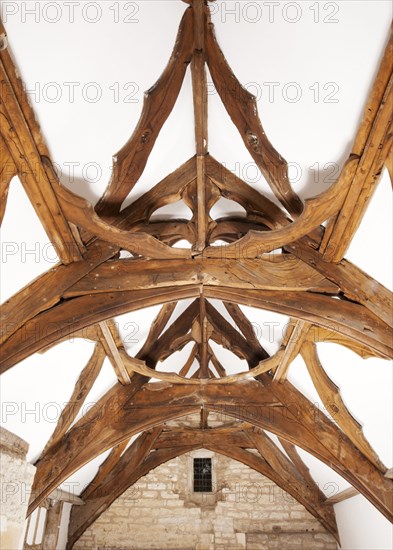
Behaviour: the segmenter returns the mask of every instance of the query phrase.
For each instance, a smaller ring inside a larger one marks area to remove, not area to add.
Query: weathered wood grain
[[[288,167],[286,162],[274,148],[266,136],[258,115],[256,98],[245,89],[236,78],[228,64],[217,42],[212,23],[208,21],[206,27],[206,58],[215,87],[229,115],[236,126],[248,150],[277,197],[290,213],[296,216],[303,212],[303,204],[301,200],[291,187],[288,176]]]
[[[133,188],[145,168],[149,156],[161,129],[164,123],[170,114],[174,106],[183,82],[187,66],[192,59],[193,47],[193,22],[194,14],[192,9],[187,9],[182,19],[173,52],[166,68],[158,81],[145,94],[142,113],[139,121],[130,139],[114,157],[113,170],[113,176],[103,196],[97,205],[96,210],[101,215],[109,216],[118,214],[123,202]]]
[[[311,325],[307,321],[299,320],[288,326],[287,333],[285,337],[285,344],[283,352],[283,355],[274,375],[274,380],[277,381],[282,382],[286,379],[289,366],[299,353],[303,343],[307,336],[308,331]]]
[[[336,262],[342,259],[360,223],[379,180],[380,175],[391,151],[393,134],[392,130],[393,74],[393,30],[392,30],[373,85],[364,110],[363,117],[353,144],[352,154],[358,158],[358,166],[352,182],[339,213],[328,224],[326,234],[321,244],[320,250],[327,260]]]
[[[64,408],[57,423],[54,431],[41,454],[42,457],[51,447],[56,445],[62,438],[74,421],[80,410],[85,400],[100,372],[105,358],[105,352],[100,344],[96,344],[93,353],[86,366],[82,371],[77,381],[71,397]]]
[[[131,379],[132,373],[129,373],[123,361],[117,345],[109,327],[105,321],[98,322],[100,333],[101,331],[100,340],[102,345],[108,358],[109,358],[119,382],[123,384],[131,384]]]
[[[8,194],[11,181],[16,174],[17,174],[17,170],[7,147],[0,133],[0,226],[1,226],[4,216],[6,208]]]
[[[53,189],[42,165],[41,156],[48,154],[32,109],[28,101],[26,93],[12,60],[8,48],[0,50],[0,76],[1,86],[0,93],[1,133],[23,186],[49,238],[53,244],[60,259],[65,263],[81,260],[81,255],[78,245],[64,216]],[[2,33],[5,33],[5,28],[1,25]]]
[[[251,230],[243,237],[234,243],[222,247],[215,246],[206,248],[203,254],[207,257],[227,259],[232,258],[240,259],[245,258],[255,258],[265,253],[282,247],[300,239],[338,212],[345,197],[353,177],[357,164],[356,159],[350,158],[345,165],[339,179],[327,190],[315,197],[305,201],[304,208],[295,221],[281,228],[270,231],[259,231]]]
[[[0,195],[6,200],[10,180],[17,172],[63,263],[31,283],[5,304],[2,313],[2,373],[36,351],[42,352],[67,338],[87,335],[97,344],[90,362],[82,372],[73,392],[76,408],[67,406],[37,465],[30,512],[73,472],[106,450],[113,450],[83,495],[86,504],[72,514],[69,549],[89,525],[130,485],[155,466],[192,448],[203,446],[244,462],[280,484],[337,536],[334,514],[296,451],[295,444],[332,467],[376,506],[387,517],[392,519],[392,483],[384,466],[363,435],[361,426],[348,412],[338,390],[324,372],[317,355],[315,341],[340,343],[362,356],[391,357],[392,296],[383,286],[342,258],[360,222],[384,166],[391,169],[393,84],[392,71],[392,41],[387,47],[351,153],[337,181],[326,192],[303,203],[289,184],[287,163],[268,141],[258,115],[256,101],[236,79],[217,43],[205,0],[189,0],[169,63],[155,86],[147,92],[140,120],[132,136],[115,158],[113,176],[95,211],[89,203],[60,185],[42,136],[7,49],[0,51],[1,102]],[[121,212],[122,204],[140,178],[159,133],[176,103],[188,67],[191,63],[195,122],[195,155]],[[290,215],[208,155],[206,62],[221,99],[249,151],[278,199]],[[292,322],[277,354],[270,358],[260,344],[239,304],[290,315]],[[137,357],[127,355],[113,319],[116,315],[164,303]],[[302,353],[317,391],[337,426],[284,379],[297,353]],[[87,414],[71,426],[107,355],[122,382],[110,389]],[[229,376],[209,343],[218,343],[249,364],[249,371]],[[179,372],[161,373],[156,366],[189,343],[194,343],[190,356]],[[192,218],[166,220],[153,215],[160,207],[182,200],[192,210]],[[190,414],[200,414],[199,430],[161,432],[163,423]],[[247,213],[213,220],[210,211],[221,197],[236,201]],[[210,412],[237,420],[237,428],[209,429]],[[236,327],[223,317],[209,300],[222,300]],[[171,323],[177,302],[191,298],[195,300]],[[261,429],[281,437],[287,458]],[[120,250],[129,250],[135,258],[120,261]],[[179,240],[188,240],[189,248],[174,247]],[[126,450],[130,437],[142,432],[138,439]],[[246,450],[247,445],[260,453],[260,457]],[[162,378],[160,383],[148,383],[150,378]],[[282,247],[283,254],[266,254]],[[199,367],[189,376],[194,360]],[[221,240],[225,246],[212,246]],[[325,230],[321,223],[330,220]]]
[[[203,404],[209,409],[223,415],[244,421],[272,432],[309,452],[330,466],[357,488],[387,517],[392,517],[391,489],[393,483],[384,477],[383,472],[379,471],[326,416],[287,382],[280,384],[272,384],[270,376],[262,375],[263,384],[256,382],[240,382],[236,384],[188,386],[164,384],[149,384],[130,397],[129,387],[118,384],[91,409],[89,415],[78,422],[66,435],[61,445],[54,448],[37,464],[37,471],[29,513],[43,500],[49,492],[80,467],[106,449],[114,446],[134,434],[175,418],[198,412]]]
[[[124,313],[157,304],[199,296],[199,287],[193,285],[111,293],[103,293],[66,300],[49,310],[41,313],[12,335],[3,345],[0,369],[4,372],[23,359],[56,341],[64,338],[85,327]],[[205,297],[238,303],[271,311],[276,311],[332,330],[368,346],[384,357],[391,357],[392,351],[391,330],[386,324],[361,305],[314,293],[266,291],[262,293],[256,290],[244,289],[238,290],[225,287],[207,287],[204,292]],[[222,332],[218,329],[217,334],[220,341],[225,342]]]
[[[381,461],[376,453],[372,448],[364,435],[361,424],[353,417],[347,408],[341,396],[339,389],[329,377],[320,362],[315,344],[310,342],[304,342],[301,349],[301,354],[304,360],[314,385],[324,405],[332,417],[346,434],[349,438],[376,467],[382,471],[386,471],[386,468]]]
[[[305,265],[302,260],[296,259],[289,254],[276,254],[272,256],[267,255],[257,260],[244,260],[240,262],[233,260],[222,262],[217,259],[196,258],[192,260],[121,260],[107,262],[94,269],[63,293],[63,297],[67,298],[79,296],[84,294],[154,288],[169,286],[176,284],[180,286],[194,284],[209,286],[224,286],[236,288],[257,288],[262,290],[313,291],[330,294],[338,294],[338,287],[329,281],[322,275],[309,266]]]
[[[279,438],[280,443],[284,449],[286,453],[301,475],[305,481],[308,486],[313,490],[315,495],[318,495],[320,501],[327,500],[324,494],[319,487],[319,486],[311,475],[309,469],[303,461],[300,456],[295,446],[289,442],[284,439]]]

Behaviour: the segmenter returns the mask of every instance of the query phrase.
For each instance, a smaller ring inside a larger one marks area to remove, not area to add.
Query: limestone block
[[[14,434],[4,428],[0,427],[0,500],[1,504],[0,527],[0,547],[9,550],[17,549],[24,527],[27,508],[30,496],[30,491],[36,468],[25,460],[28,449],[28,444],[23,440]]]

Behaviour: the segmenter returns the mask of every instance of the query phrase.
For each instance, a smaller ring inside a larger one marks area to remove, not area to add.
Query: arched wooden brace
[[[10,298],[2,305],[0,313],[0,343],[2,343],[14,333],[19,328],[41,312],[50,308],[61,300],[65,291],[92,270],[119,254],[119,247],[114,244],[103,241],[90,235],[86,237],[89,241],[82,261],[65,265],[59,264],[37,278]],[[162,180],[154,187],[161,192],[163,188],[171,190],[176,185],[179,191],[188,185],[195,176],[195,160],[190,159]],[[114,227],[124,230],[130,230],[129,226],[141,212],[146,213],[153,207],[150,202],[147,192],[144,196],[147,201],[138,200],[122,211],[112,223]],[[139,213],[135,209],[139,209]]]
[[[185,12],[181,21],[174,48],[167,66],[158,81],[145,93],[143,108],[139,121],[132,135],[128,141],[114,157],[113,176],[105,192],[96,207],[98,213],[106,215],[118,214],[123,202],[141,176],[156,140],[164,123],[169,116],[177,100],[185,75],[187,67],[193,57],[194,44],[193,35],[194,15],[193,10],[189,8]]]
[[[208,15],[205,22],[205,52],[207,64],[217,91],[229,115],[239,132],[247,149],[251,155],[278,199],[294,217],[298,215],[303,211],[303,203],[291,186],[288,175],[288,166],[285,160],[275,149],[267,137],[258,114],[258,107],[256,97],[243,87],[234,74],[217,42],[210,15],[207,9]]]
[[[4,372],[22,360],[45,347],[83,328],[122,314],[161,303],[174,301],[200,296],[200,285],[187,285],[183,287],[158,288],[140,291],[132,291],[91,295],[64,301],[37,316],[15,332],[3,345],[0,373]],[[339,300],[315,293],[302,292],[256,291],[248,289],[236,289],[217,287],[204,287],[204,296],[285,314],[332,330],[365,344],[385,357],[392,356],[391,328],[361,305]]]
[[[236,445],[236,439],[242,440],[242,432],[235,432],[232,436],[236,436],[229,445],[221,441],[218,445],[207,429],[204,442],[201,437],[193,443],[181,433],[173,432],[173,439],[177,441],[175,445],[164,448],[159,447],[149,455],[135,467],[133,457],[135,453],[124,454],[96,491],[87,498],[83,507],[79,509],[73,508],[71,514],[67,549],[70,550],[83,533],[118,498],[144,475],[161,464],[185,453],[200,448],[205,448],[239,461],[268,478],[288,493],[299,502],[315,517],[338,539],[338,534],[333,507],[318,500],[318,495],[313,493],[303,480],[297,480],[293,485],[285,481],[262,457],[251,453],[241,446]],[[159,438],[154,446],[160,446]]]
[[[287,381],[281,384],[272,383],[269,374],[260,377],[264,385],[256,381],[240,382],[236,384],[185,386],[165,384],[147,384],[131,398],[129,386],[116,385],[68,432],[60,443],[51,449],[38,463],[29,513],[33,511],[47,495],[82,466],[103,452],[135,434],[167,421],[189,414],[197,413],[202,407],[220,414],[244,421],[273,433],[304,449],[334,469],[365,496],[389,519],[393,519],[392,484],[351,442],[346,435],[313,404]]]

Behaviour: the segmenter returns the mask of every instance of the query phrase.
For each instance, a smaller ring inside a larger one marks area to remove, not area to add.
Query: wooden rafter
[[[288,456],[297,469],[300,474],[303,478],[308,486],[314,491],[314,494],[319,496],[319,500],[324,501],[326,498],[324,494],[319,487],[310,473],[309,469],[303,461],[300,456],[295,446],[289,442],[284,439],[279,438],[280,443]]]
[[[30,512],[56,487],[77,469],[100,453],[139,432],[175,418],[198,412],[203,405],[210,410],[251,424],[276,434],[312,453],[334,469],[360,491],[386,516],[392,518],[391,499],[391,480],[387,479],[349,439],[338,427],[287,381],[281,385],[273,383],[271,377],[265,374],[261,378],[263,384],[253,381],[231,384],[190,386],[165,385],[160,392],[158,387],[150,389],[148,384],[130,398],[128,386],[117,385],[89,411],[89,418],[81,419],[66,435],[62,445],[48,452],[37,464],[37,472],[30,508]],[[64,466],[61,472],[53,469],[53,463],[60,463]],[[320,429],[316,430],[315,417],[316,413]],[[356,464],[356,468],[348,469],[348,463]]]
[[[50,447],[54,446],[60,441],[74,421],[78,414],[87,396],[99,374],[105,358],[105,354],[104,350],[100,344],[96,344],[92,355],[86,366],[82,371],[77,381],[72,394],[61,414],[54,431],[47,443],[42,453],[44,455]]]
[[[170,302],[199,296],[200,292],[197,286],[176,287],[161,289],[140,290],[118,293],[102,293],[98,295],[88,295],[65,301],[40,314],[15,332],[3,345],[1,372],[4,372],[18,362],[52,343],[81,329],[114,316],[167,301]],[[391,328],[361,305],[345,301],[340,302],[340,308],[336,299],[314,293],[307,293],[267,291],[263,293],[248,289],[237,290],[226,287],[205,287],[205,297],[242,304],[290,315],[347,336],[369,347],[377,353],[385,357],[392,357]],[[221,330],[227,323],[220,314],[214,313],[208,308],[208,315],[215,319],[217,328],[216,339],[223,343],[227,340]],[[238,334],[237,340],[242,343],[247,341]],[[244,353],[249,354],[251,349],[244,347]],[[170,344],[167,349],[170,355]]]
[[[308,331],[311,325],[307,322],[303,320],[298,320],[289,325],[284,341],[284,353],[275,373],[274,380],[282,382],[286,379],[288,369],[290,365],[299,353],[303,343],[307,336]]]
[[[1,95],[0,99],[1,133],[23,186],[41,222],[63,263],[68,263],[82,259],[81,251],[64,216],[51,183],[46,174],[43,164],[42,158],[49,155],[20,79],[14,66],[7,47],[0,50],[0,63]],[[5,35],[5,30],[0,20],[0,34]]]
[[[138,180],[143,171],[155,142],[162,127],[172,110],[180,91],[187,67],[191,60],[193,48],[193,11],[188,9],[183,17],[174,49],[168,64],[163,74],[153,87],[145,94],[143,109],[139,122],[131,138],[119,152],[114,156],[114,167],[112,179],[104,195],[97,206],[97,212],[106,216],[118,213],[123,202]],[[150,126],[153,119],[154,125]]]
[[[340,394],[340,390],[327,375],[320,362],[315,344],[310,342],[304,342],[301,349],[301,354],[305,362],[315,387],[325,407],[341,428],[354,443],[379,469],[383,469],[384,467],[379,458],[368,442],[363,433],[362,427],[350,413],[347,408]]]
[[[9,188],[12,178],[17,174],[17,170],[7,147],[0,133],[0,201],[0,226],[2,222],[5,212],[6,207]]]
[[[131,379],[130,374],[127,369],[122,359],[115,341],[110,329],[106,321],[101,321],[99,324],[99,329],[101,333],[100,338],[102,345],[105,350],[106,354],[109,358],[118,379],[122,384],[131,384]]]
[[[321,244],[320,250],[328,261],[339,262],[346,252],[357,229],[364,215],[370,200],[377,185],[383,168],[391,152],[393,133],[393,33],[392,29],[375,81],[365,108],[363,118],[354,142],[351,156],[357,159],[357,165],[347,195],[340,211],[329,223],[324,239]]]

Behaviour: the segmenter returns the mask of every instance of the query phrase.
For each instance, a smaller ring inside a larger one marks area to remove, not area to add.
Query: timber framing
[[[38,462],[28,514],[45,501],[72,474],[106,450],[112,451],[73,506],[69,531],[68,550],[115,499],[156,466],[192,450],[205,448],[243,463],[271,479],[301,503],[339,540],[333,504],[360,492],[388,519],[393,520],[392,476],[366,438],[359,422],[352,417],[338,388],[328,376],[318,357],[318,342],[341,344],[363,357],[393,358],[391,292],[344,258],[385,166],[392,178],[393,41],[390,36],[350,154],[336,182],[325,192],[303,202],[290,185],[287,162],[270,143],[258,114],[256,99],[238,82],[218,45],[207,0],[187,0],[173,52],[161,77],[146,94],[140,119],[131,137],[114,158],[112,177],[96,208],[61,185],[44,140],[13,63],[2,23],[0,124],[0,224],[6,210],[7,193],[17,175],[59,257],[59,264],[18,292],[1,307],[1,374],[38,351],[42,353],[73,336],[94,341],[94,350]],[[188,67],[191,71],[195,122],[195,155],[124,209],[122,205],[141,177],[159,133],[177,101]],[[207,67],[226,110],[248,150],[281,206],[233,174],[208,153]],[[289,315],[291,320],[278,352],[270,357],[258,339],[241,305]],[[116,328],[115,316],[159,304],[161,308],[141,349],[135,357],[129,355]],[[303,449],[335,470],[352,485],[336,499],[325,499],[296,449]],[[303,357],[312,381],[333,422],[287,380],[288,372],[297,356]],[[75,420],[107,357],[119,381],[81,419]],[[192,210],[192,219],[159,220],[151,217],[160,207],[182,201]],[[223,197],[236,202],[245,209],[245,215],[212,219],[211,208]],[[246,363],[247,369],[231,375],[214,350],[218,344]],[[160,363],[190,343],[192,347],[187,362],[171,373],[160,370]],[[199,414],[198,427],[174,428],[170,421]],[[209,414],[221,415],[221,427],[209,427]],[[184,299],[191,302],[179,315],[176,308]],[[283,451],[273,442],[268,433],[278,435]],[[119,256],[123,249],[132,255],[125,260]],[[173,246],[186,240],[188,247]]]

